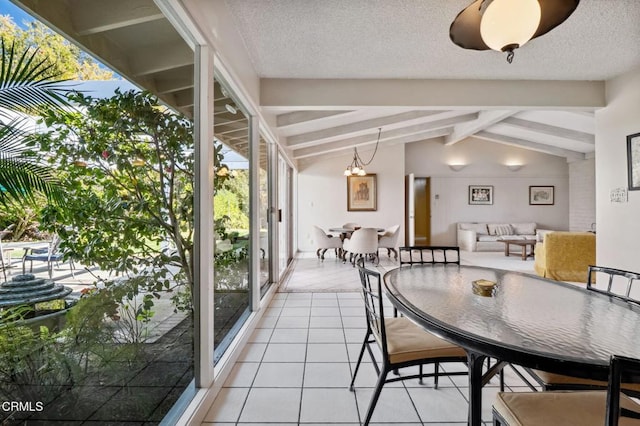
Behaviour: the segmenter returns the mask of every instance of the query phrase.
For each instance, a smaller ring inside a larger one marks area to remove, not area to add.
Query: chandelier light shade
[[[466,8],[459,13],[450,27],[450,38],[457,45],[466,49],[481,50],[487,50],[491,49],[507,53],[507,60],[511,64],[514,54],[514,50],[522,46],[530,40],[545,34],[564,22],[578,6],[580,0],[475,0]]]
[[[369,165],[373,160],[376,154],[378,146],[380,139],[381,131],[381,127],[377,130],[379,130],[375,147],[374,152],[370,160],[365,163],[358,154],[357,147],[354,147],[353,159],[347,167],[344,172],[344,176],[353,176],[351,175],[365,176],[366,174],[364,167]]]

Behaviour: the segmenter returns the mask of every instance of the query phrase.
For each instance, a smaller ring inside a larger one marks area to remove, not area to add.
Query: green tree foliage
[[[16,50],[21,51],[37,47],[38,49],[37,59],[46,60],[53,65],[53,72],[62,79],[77,80],[113,80],[113,72],[105,68],[100,67],[96,61],[76,46],[38,21],[30,22],[25,30],[18,27],[10,16],[0,16],[0,36],[9,44],[15,43]]]
[[[215,219],[220,220],[225,219],[224,226],[228,228],[237,230],[241,229],[245,230],[249,230],[249,205],[244,201],[249,199],[249,183],[247,170],[234,170],[230,175],[231,177],[224,188],[219,189],[216,193],[215,200]]]
[[[2,39],[0,49],[0,204],[6,204],[8,200],[33,201],[34,194],[38,192],[43,193],[52,200],[60,201],[60,189],[57,180],[50,170],[41,164],[38,153],[27,149],[25,143],[30,136],[28,115],[40,113],[48,108],[53,108],[59,111],[69,107],[65,96],[68,90],[64,86],[50,63],[45,59],[38,59],[38,49],[16,50],[14,45],[7,45]]]
[[[79,94],[71,98],[82,112],[68,114],[53,110],[45,117],[45,123],[53,130],[36,138],[33,145],[39,149],[57,153],[50,166],[56,167],[67,188],[64,205],[46,208],[42,222],[63,235],[64,248],[81,263],[96,264],[103,270],[117,271],[131,277],[148,276],[148,287],[152,292],[171,289],[180,284],[192,285],[194,203],[193,182],[193,127],[191,122],[159,105],[157,98],[149,94],[130,91],[116,94],[112,99],[95,99]],[[217,187],[225,186],[226,176],[216,178]],[[219,166],[223,156],[218,148],[214,159]],[[73,225],[71,231],[62,225]]]

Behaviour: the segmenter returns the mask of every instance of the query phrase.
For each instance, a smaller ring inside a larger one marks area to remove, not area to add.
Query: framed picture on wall
[[[469,205],[493,205],[493,186],[481,185],[470,185],[469,187],[468,200]]]
[[[627,151],[628,173],[628,190],[640,190],[640,133],[638,133],[627,136]]]
[[[376,174],[368,174],[363,176],[347,176],[347,211],[377,211],[377,189]]]
[[[529,205],[554,205],[554,186],[529,186]]]

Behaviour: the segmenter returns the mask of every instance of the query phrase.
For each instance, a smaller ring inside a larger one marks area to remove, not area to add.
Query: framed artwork
[[[638,133],[627,136],[627,152],[628,174],[628,190],[640,190],[640,133]]]
[[[554,205],[554,186],[529,186],[529,205]]]
[[[356,175],[347,177],[347,211],[377,211],[377,189],[376,174],[368,174],[363,176],[358,176]]]
[[[493,205],[493,186],[481,185],[469,185],[468,203],[471,205]]]

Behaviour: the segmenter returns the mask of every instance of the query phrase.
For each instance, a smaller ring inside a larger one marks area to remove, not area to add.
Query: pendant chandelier
[[[545,34],[564,22],[578,6],[580,0],[476,0],[459,13],[450,27],[450,38],[457,45],[466,49],[481,50],[494,50],[507,53],[507,61],[511,63],[514,56],[514,50],[522,46],[530,40]]]
[[[364,162],[359,155],[356,146],[354,149],[353,159],[347,167],[344,172],[344,176],[351,176],[355,175],[360,176],[365,176],[366,172],[363,166],[368,166],[373,160],[376,154],[378,146],[380,139],[381,132],[381,128],[379,128],[378,136],[373,154],[368,162]]]

